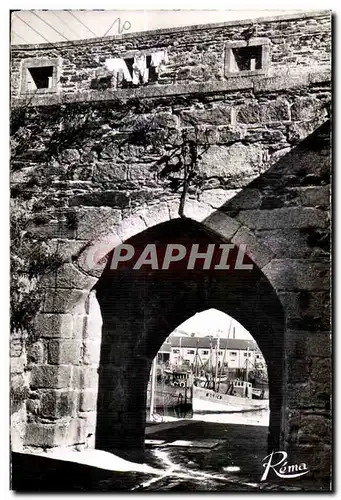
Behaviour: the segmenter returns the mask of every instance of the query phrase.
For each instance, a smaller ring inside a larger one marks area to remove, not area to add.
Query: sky
[[[232,338],[233,327],[235,330],[235,338],[242,339],[253,340],[252,335],[239,323],[227,314],[215,309],[211,309],[197,313],[179,326],[173,334],[176,335],[188,333],[190,336],[192,332],[195,332],[197,337],[202,337],[210,335],[217,337],[219,333],[220,338],[227,338],[230,331],[230,338]]]
[[[60,41],[75,40],[151,30],[199,24],[216,23],[239,19],[250,19],[275,15],[288,14],[299,11],[291,9],[285,10],[280,10],[96,10],[21,10],[12,13],[11,26],[11,44],[20,44],[56,43]]]

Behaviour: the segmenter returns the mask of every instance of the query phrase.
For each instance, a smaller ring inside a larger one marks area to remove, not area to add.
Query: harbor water
[[[162,407],[156,408],[152,415],[151,420],[149,412],[147,412],[147,421],[150,421],[159,423],[187,419],[194,421],[198,421],[215,423],[247,425],[264,426],[268,426],[270,413],[269,409],[246,412],[221,413],[213,414],[215,413],[205,414],[193,414],[192,409],[169,408]]]

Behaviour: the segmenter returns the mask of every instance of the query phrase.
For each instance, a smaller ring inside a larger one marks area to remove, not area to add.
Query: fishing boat
[[[170,409],[176,410],[178,407],[182,408],[187,406],[191,407],[191,389],[193,382],[193,376],[190,370],[185,371],[185,370],[174,369],[174,370],[161,369],[158,377],[157,372],[156,360],[153,361],[151,374],[147,389],[147,395],[146,408],[149,412],[150,419],[155,412],[159,412],[163,413]]]
[[[193,413],[201,413],[205,414],[214,413],[223,413],[246,412],[263,410],[269,408],[269,400],[264,398],[264,391],[259,392],[254,390],[252,384],[248,379],[248,359],[246,359],[246,380],[234,380],[228,384],[221,383],[218,376],[218,365],[216,362],[215,377],[212,387],[201,387],[195,383],[192,388],[192,407]],[[219,351],[219,337],[218,335],[216,350]]]
[[[206,414],[211,413],[227,413],[242,412],[257,411],[269,408],[269,400],[261,399],[253,399],[252,388],[251,382],[235,380],[229,386],[227,393],[221,393],[211,389],[207,389],[193,385],[192,394],[192,403],[193,413],[202,413]]]

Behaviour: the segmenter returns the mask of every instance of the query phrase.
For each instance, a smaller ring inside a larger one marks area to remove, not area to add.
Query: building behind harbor
[[[172,368],[183,366],[203,368],[209,368],[215,366],[218,360],[218,366],[223,366],[230,370],[242,370],[249,369],[266,370],[266,364],[262,354],[257,345],[253,340],[230,338],[204,337],[190,336],[170,336],[161,347],[158,354],[158,361]]]

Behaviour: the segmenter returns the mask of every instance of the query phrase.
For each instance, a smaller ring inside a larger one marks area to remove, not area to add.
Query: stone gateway
[[[331,17],[329,11],[310,12],[256,20],[256,32],[249,40],[244,33],[251,23],[244,21],[170,29],[69,42],[12,47],[11,187],[12,251],[11,390],[12,404],[11,443],[13,451],[38,450],[56,447],[96,447],[134,458],[143,456],[147,383],[153,357],[173,329],[197,312],[213,307],[234,317],[254,336],[268,365],[270,400],[269,452],[283,449],[293,464],[306,463],[312,476],[325,478],[330,474],[331,435],[330,240],[330,189]],[[147,273],[109,268],[119,244],[141,248],[161,244],[228,246],[235,255],[245,248],[247,269],[172,273],[151,267]]]

